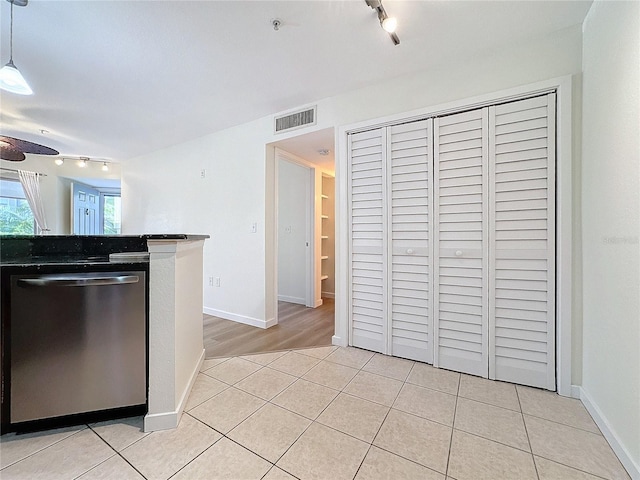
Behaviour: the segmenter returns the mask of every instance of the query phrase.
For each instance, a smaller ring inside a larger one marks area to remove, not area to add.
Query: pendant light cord
[[[11,5],[10,26],[10,61],[8,62],[12,63],[12,59],[13,39],[13,13],[14,3],[15,2],[11,1]]]

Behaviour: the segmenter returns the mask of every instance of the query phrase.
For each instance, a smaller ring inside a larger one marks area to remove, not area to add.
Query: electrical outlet
[[[252,223],[251,228],[251,233],[257,233],[257,223],[253,222],[255,223]]]
[[[200,175],[203,180],[206,176],[206,171],[205,169],[201,169]]]
[[[213,277],[209,277],[209,286],[213,286],[214,284],[214,279]]]
[[[216,277],[215,281],[215,285],[216,287],[220,287],[221,285],[221,281],[220,277]]]

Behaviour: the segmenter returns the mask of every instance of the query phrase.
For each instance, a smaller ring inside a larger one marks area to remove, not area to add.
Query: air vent
[[[314,107],[285,115],[279,117],[275,117],[275,133],[280,133],[303,127],[310,125],[314,125],[316,122],[316,105]]]

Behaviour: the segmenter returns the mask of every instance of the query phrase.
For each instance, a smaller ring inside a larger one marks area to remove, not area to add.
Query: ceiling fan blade
[[[59,153],[57,150],[35,143],[7,136],[0,136],[0,142],[4,142],[10,145],[15,149],[20,152],[24,153],[44,155],[58,155]]]
[[[16,161],[16,162],[25,160],[25,155],[21,152],[10,145],[0,145],[0,156],[1,160]]]

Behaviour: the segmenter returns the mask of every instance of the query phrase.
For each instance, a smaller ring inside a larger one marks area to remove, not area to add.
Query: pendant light
[[[13,44],[13,10],[14,4],[25,7],[29,0],[7,0],[11,5],[10,41],[10,58],[8,63],[0,69],[0,89],[2,89],[14,93],[24,95],[30,95],[34,93],[13,62],[12,54]]]

